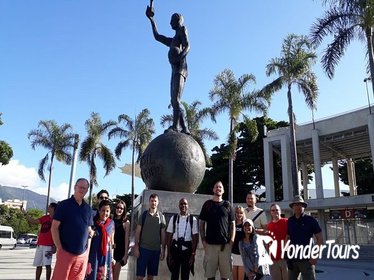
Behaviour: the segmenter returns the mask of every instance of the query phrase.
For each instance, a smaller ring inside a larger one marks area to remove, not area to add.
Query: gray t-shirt
[[[143,214],[139,217],[138,221],[138,225],[143,225],[139,243],[140,247],[150,250],[161,250],[161,229],[166,228],[166,223],[164,215],[158,211],[153,216],[147,211],[145,218],[144,225],[142,221]]]

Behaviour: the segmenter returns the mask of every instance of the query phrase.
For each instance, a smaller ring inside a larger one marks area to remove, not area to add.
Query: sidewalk
[[[5,280],[11,280],[15,279],[20,280],[35,280],[35,269],[32,265],[35,252],[35,248],[31,249],[27,247],[19,247],[14,250],[4,249],[0,250],[0,279]],[[121,270],[120,280],[127,280],[127,272],[126,267]],[[41,280],[45,280],[45,268],[43,268]],[[52,269],[54,265],[54,261],[52,262]]]
[[[373,262],[356,260],[319,260],[316,267],[318,280],[329,280],[333,279],[344,280],[374,280],[374,267]]]
[[[374,267],[373,262],[356,260],[320,260],[317,264],[317,280],[332,280],[336,279],[341,280],[374,280]],[[35,279],[35,269],[32,265],[35,249],[30,249],[25,247],[12,250],[4,249],[0,251],[0,279],[9,280],[17,279],[18,280],[31,280]],[[127,280],[127,265],[122,270],[120,280]],[[43,268],[42,280],[45,280],[45,269]],[[197,279],[204,280],[203,275]],[[160,280],[162,279],[154,278]]]

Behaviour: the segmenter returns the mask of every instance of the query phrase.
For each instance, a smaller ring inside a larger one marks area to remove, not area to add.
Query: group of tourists
[[[36,280],[40,279],[42,272],[42,266],[46,267],[46,280],[85,279],[89,280],[106,279],[118,280],[121,269],[127,263],[129,247],[130,225],[127,215],[126,203],[121,200],[117,200],[114,206],[114,212],[111,216],[112,203],[109,199],[109,192],[103,189],[97,194],[98,208],[93,210],[83,199],[89,188],[88,180],[81,178],[76,181],[73,195],[69,198],[58,203],[51,203],[48,208],[48,214],[38,219],[33,219],[26,215],[27,220],[34,224],[41,224],[33,265],[36,266]],[[52,256],[56,252],[56,260],[52,275],[51,271]]]
[[[166,254],[166,261],[171,274],[171,280],[188,280],[190,273],[194,274],[194,265],[199,233],[204,251],[203,265],[204,269],[204,277],[210,280],[215,279],[218,270],[222,279],[242,280],[247,279],[265,279],[267,273],[275,280],[297,280],[301,274],[304,279],[315,279],[315,259],[301,258],[286,259],[282,258],[282,247],[286,244],[306,246],[315,238],[318,245],[322,245],[322,236],[321,229],[316,219],[304,213],[307,203],[298,195],[289,205],[294,214],[288,219],[283,216],[279,205],[274,203],[270,206],[271,219],[269,223],[264,210],[256,206],[257,200],[255,192],[247,193],[246,200],[247,207],[237,206],[233,209],[229,202],[223,199],[224,189],[222,182],[218,180],[213,187],[213,197],[204,203],[199,214],[199,227],[197,219],[188,212],[188,201],[184,198],[179,200],[179,214],[172,215],[167,226],[164,215],[158,210],[159,199],[157,194],[152,194],[149,199],[149,210],[143,212],[138,221],[135,236],[135,256],[137,260],[136,279],[151,279],[158,274],[159,261],[164,259]],[[273,244],[276,248],[271,255],[269,249]]]
[[[203,265],[205,279],[214,279],[218,270],[222,279],[242,280],[247,279],[265,279],[267,273],[275,280],[298,279],[300,273],[304,279],[315,279],[315,269],[316,259],[302,258],[285,259],[282,251],[285,244],[298,245],[309,245],[314,236],[318,245],[322,245],[322,235],[320,226],[314,218],[304,212],[307,204],[300,196],[296,196],[290,206],[294,214],[288,219],[284,217],[278,204],[272,204],[270,208],[271,219],[269,223],[265,211],[256,206],[257,200],[255,193],[251,192],[246,195],[246,208],[240,206],[232,207],[230,203],[223,199],[224,189],[222,182],[218,180],[213,187],[213,197],[205,202],[202,206],[198,220],[188,212],[189,206],[187,198],[181,198],[178,203],[179,213],[171,216],[167,225],[164,214],[158,209],[159,199],[157,194],[151,194],[149,198],[149,208],[138,216],[136,224],[133,254],[136,259],[136,279],[151,279],[158,275],[159,261],[165,259],[171,274],[171,280],[188,280],[190,273],[194,274],[195,257],[200,234],[204,254]],[[46,266],[46,280],[51,278],[51,265],[52,255],[57,251],[52,280],[79,279],[119,279],[121,268],[128,263],[130,223],[127,217],[126,203],[120,200],[115,203],[112,216],[112,204],[107,190],[102,190],[97,194],[98,208],[93,210],[83,199],[89,188],[89,182],[81,177],[75,184],[74,193],[71,198],[59,202],[58,207],[54,202],[49,205],[48,214],[38,219],[27,218],[30,223],[41,223],[41,227],[34,262],[36,269],[36,280],[40,279],[42,266]],[[276,241],[276,250],[268,250]]]

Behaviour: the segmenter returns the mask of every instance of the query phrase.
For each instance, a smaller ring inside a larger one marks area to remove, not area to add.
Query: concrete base
[[[189,213],[197,217],[200,213],[201,208],[204,202],[212,197],[211,195],[192,194],[190,193],[174,192],[154,190],[144,190],[134,203],[135,207],[134,212],[135,221],[142,213],[142,212],[148,209],[149,196],[153,193],[157,193],[160,200],[159,209],[165,216],[167,224],[174,213],[179,213],[179,208],[178,203],[181,198],[186,198],[189,204]],[[190,279],[193,280],[204,279],[203,259],[204,255],[204,251],[200,239],[195,258],[195,275],[190,274]],[[166,264],[166,260],[160,261],[159,268],[159,273],[158,277],[154,277],[154,279],[165,280],[170,278],[170,273]],[[127,279],[132,280],[136,279],[135,275],[136,271],[136,257],[129,257]],[[131,235],[131,240],[134,240],[134,235],[135,223],[133,223]],[[217,280],[219,275],[217,274]]]

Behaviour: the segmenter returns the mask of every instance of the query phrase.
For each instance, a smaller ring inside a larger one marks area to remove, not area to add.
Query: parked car
[[[35,248],[37,245],[37,239],[34,238],[30,240],[32,241],[29,242],[29,247],[31,248]]]
[[[23,238],[18,238],[17,240],[17,244],[25,244],[26,242],[27,241]]]

